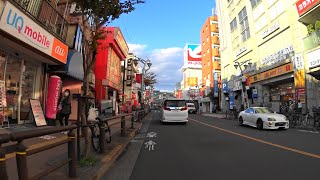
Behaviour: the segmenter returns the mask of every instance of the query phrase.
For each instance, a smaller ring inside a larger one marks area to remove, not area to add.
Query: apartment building
[[[202,112],[211,112],[214,104],[216,104],[218,109],[220,106],[220,79],[221,71],[220,56],[219,47],[220,45],[219,38],[218,17],[215,15],[211,15],[213,16],[208,17],[205,22],[201,29],[200,34],[201,39],[202,59],[202,78],[204,83],[206,83],[202,85],[202,90],[206,97],[201,100],[202,106]]]
[[[303,58],[304,46],[302,40],[307,34],[307,30],[305,25],[298,21],[299,18],[295,2],[288,0],[270,0],[266,1],[258,0],[218,0],[217,3],[219,23],[220,45],[221,55],[222,87],[223,100],[222,104],[224,110],[234,108],[239,109],[251,106],[266,106],[278,112],[285,110],[286,105],[299,100],[305,105],[307,101],[306,94],[306,88],[305,75],[302,56]]]

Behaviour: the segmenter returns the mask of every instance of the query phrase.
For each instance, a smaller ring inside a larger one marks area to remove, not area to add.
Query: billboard
[[[201,45],[199,44],[188,44],[185,46],[184,53],[184,67],[187,68],[202,68],[202,58]]]
[[[188,77],[187,80],[187,86],[194,86],[198,85],[198,78],[196,77]]]

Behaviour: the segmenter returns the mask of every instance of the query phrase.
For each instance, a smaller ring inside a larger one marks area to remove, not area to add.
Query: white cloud
[[[144,59],[148,59],[147,58],[151,60],[152,64],[150,71],[155,72],[153,73],[157,74],[157,79],[158,83],[156,86],[157,89],[164,90],[174,90],[175,88],[176,83],[181,81],[182,77],[182,73],[183,72],[179,71],[183,65],[183,48],[177,47],[171,47],[159,49],[154,49],[150,51],[146,51],[146,45],[136,44],[129,44],[130,49],[130,53],[131,52],[135,53],[138,56]]]

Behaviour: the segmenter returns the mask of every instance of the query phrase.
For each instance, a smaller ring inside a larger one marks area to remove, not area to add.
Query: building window
[[[208,26],[206,26],[206,32],[208,30]]]
[[[206,39],[207,43],[209,41],[209,37],[207,37]]]
[[[208,73],[207,78],[208,79],[210,79],[210,73]]]
[[[240,31],[241,29],[241,34],[242,40],[243,42],[249,38],[250,36],[250,32],[248,19],[247,14],[245,6],[239,13],[238,15],[239,17],[239,23],[241,28]]]
[[[250,0],[252,8],[252,9],[256,7],[259,2],[261,2],[261,0]]]
[[[231,33],[234,29],[236,29],[237,25],[236,17],[235,17],[230,24]]]
[[[273,20],[285,11],[283,3],[280,1],[276,3],[269,11],[270,16],[271,20]]]

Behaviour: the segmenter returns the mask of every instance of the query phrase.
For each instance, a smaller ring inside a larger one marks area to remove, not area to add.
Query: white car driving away
[[[187,123],[188,121],[188,111],[187,107],[186,102],[185,100],[173,99],[166,99],[168,100],[164,100],[162,104],[162,108],[160,109],[161,113],[161,118],[160,116],[161,122],[180,122]]]
[[[289,127],[289,122],[285,115],[275,113],[270,110],[266,107],[251,107],[239,113],[239,117],[238,120],[240,125],[247,125],[258,128],[259,129],[288,129]]]

